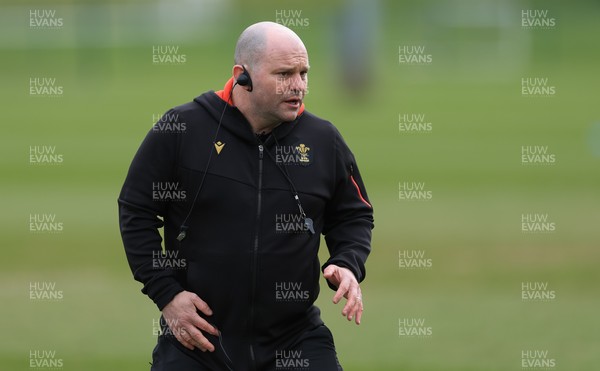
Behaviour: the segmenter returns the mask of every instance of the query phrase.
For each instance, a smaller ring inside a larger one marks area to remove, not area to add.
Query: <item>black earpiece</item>
[[[249,91],[250,93],[253,89],[252,80],[250,76],[248,71],[246,70],[245,66],[242,65],[243,71],[238,77],[236,81],[238,85],[243,86],[247,86]]]

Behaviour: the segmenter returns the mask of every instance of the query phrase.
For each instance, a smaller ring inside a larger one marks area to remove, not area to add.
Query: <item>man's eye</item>
[[[283,77],[286,77],[290,74],[287,72],[280,72],[279,74]]]

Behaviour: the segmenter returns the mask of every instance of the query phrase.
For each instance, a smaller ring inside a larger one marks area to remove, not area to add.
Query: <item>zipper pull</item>
[[[263,149],[264,149],[262,144],[261,144],[258,146],[259,150],[259,158],[262,159],[263,159]]]

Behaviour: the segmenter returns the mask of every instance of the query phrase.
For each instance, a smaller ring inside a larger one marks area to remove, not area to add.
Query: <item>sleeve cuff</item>
[[[161,312],[165,306],[172,301],[172,300],[176,295],[184,290],[179,283],[172,277],[164,277],[160,279],[152,282],[145,286],[141,291],[149,296],[154,302],[157,306]]]

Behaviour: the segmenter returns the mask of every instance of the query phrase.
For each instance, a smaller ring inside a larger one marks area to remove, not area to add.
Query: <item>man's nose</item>
[[[292,92],[297,93],[305,93],[307,89],[307,81],[299,74],[294,74],[290,79],[289,87]]]

